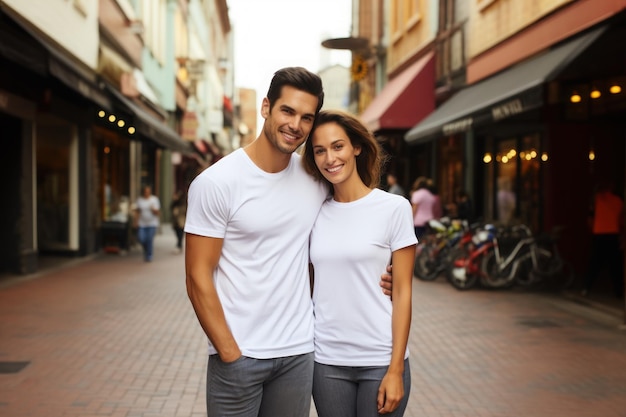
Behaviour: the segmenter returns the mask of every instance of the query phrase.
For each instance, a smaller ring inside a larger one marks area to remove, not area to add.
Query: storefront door
[[[38,117],[36,131],[37,231],[38,245],[40,252],[59,252],[74,251],[79,249],[78,223],[78,143],[76,129],[74,125],[50,116]]]

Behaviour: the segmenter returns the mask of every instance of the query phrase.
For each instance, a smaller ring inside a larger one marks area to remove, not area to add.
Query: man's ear
[[[270,111],[270,104],[268,99],[267,98],[263,98],[263,99],[261,107],[261,116],[265,119],[267,119],[269,117]]]

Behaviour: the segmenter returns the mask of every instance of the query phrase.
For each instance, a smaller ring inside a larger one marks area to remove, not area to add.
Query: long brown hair
[[[364,184],[371,188],[377,187],[380,182],[380,173],[383,165],[387,158],[378,142],[371,132],[355,117],[345,112],[337,110],[323,110],[316,117],[313,127],[305,144],[303,155],[303,164],[306,171],[319,181],[326,182],[329,186],[333,186],[330,182],[326,180],[319,170],[315,162],[313,149],[312,138],[317,128],[322,125],[329,123],[335,123],[341,127],[346,133],[353,147],[361,149],[361,153],[356,158],[357,171]]]

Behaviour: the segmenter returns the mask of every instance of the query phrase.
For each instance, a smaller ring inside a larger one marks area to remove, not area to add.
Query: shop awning
[[[411,129],[405,136],[406,142],[413,145],[423,143],[438,137],[462,132],[540,107],[544,102],[543,86],[546,82],[554,80],[570,63],[586,49],[607,29],[603,26],[565,43],[536,57],[530,59],[482,81],[467,87],[454,95],[427,117]]]
[[[0,9],[15,22],[33,39],[47,51],[46,63],[48,72],[64,84],[82,96],[105,109],[110,109],[110,103],[107,96],[99,87],[96,73],[85,65],[76,61],[54,44],[29,26],[20,16],[4,5],[0,5]],[[9,43],[0,48],[0,52],[4,50],[3,54],[21,65],[25,65],[30,69],[42,73],[41,62],[30,57],[32,50],[27,47],[20,51],[20,45],[24,43],[17,40],[12,49]],[[7,40],[3,35],[3,43]]]
[[[186,153],[193,152],[192,147],[192,142],[186,141],[172,129],[161,121],[152,116],[149,112],[143,109],[137,104],[125,96],[115,88],[107,85],[107,88],[113,97],[114,105],[120,106],[126,111],[135,117],[136,128],[139,133],[146,138],[155,142],[161,147],[175,151]]]
[[[372,131],[391,130],[408,130],[434,110],[435,106],[434,84],[435,80],[434,57],[433,53],[429,53],[413,64],[388,82],[360,116],[361,121]]]

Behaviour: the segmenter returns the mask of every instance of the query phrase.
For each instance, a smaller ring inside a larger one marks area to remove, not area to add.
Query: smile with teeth
[[[340,170],[343,166],[344,165],[339,165],[339,166],[328,168],[326,168],[327,171],[331,173],[334,173]]]
[[[283,132],[283,135],[287,140],[294,141],[298,139],[297,135],[292,134],[285,132]]]

